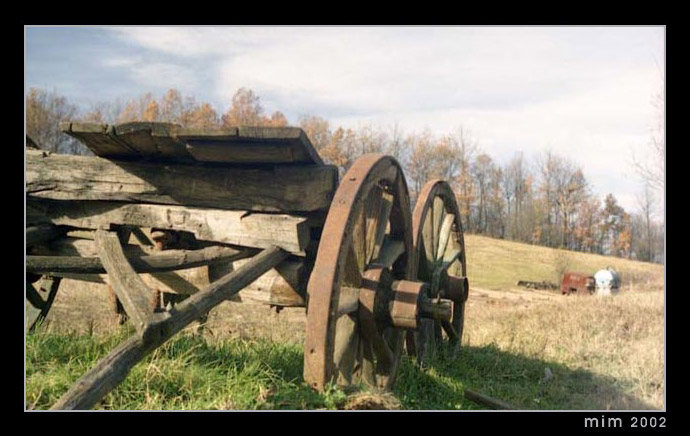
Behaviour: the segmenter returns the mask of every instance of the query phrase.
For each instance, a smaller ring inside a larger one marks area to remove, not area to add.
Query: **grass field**
[[[370,408],[430,410],[482,408],[463,397],[464,387],[504,400],[519,409],[663,409],[664,405],[664,279],[663,266],[593,255],[555,250],[466,234],[470,287],[462,352],[453,357],[442,349],[424,369],[404,357],[397,385],[391,394],[382,395],[359,391],[346,393],[334,388],[320,395],[302,383],[302,365],[305,322],[304,309],[285,309],[278,315],[267,306],[226,303],[214,310],[202,332],[189,331],[175,338],[135,367],[124,383],[105,398],[99,409],[365,409]],[[61,289],[49,318],[40,331],[27,337],[26,358],[26,408],[46,409],[58,399],[77,378],[131,332],[128,326],[118,328],[107,310],[104,287],[67,281]],[[563,268],[591,273],[610,264],[622,274],[623,291],[613,298],[566,297],[553,292],[517,289],[516,280],[554,281]]]

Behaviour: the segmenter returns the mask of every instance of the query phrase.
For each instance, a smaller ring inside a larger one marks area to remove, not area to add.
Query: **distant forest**
[[[664,226],[653,213],[664,182],[664,154],[663,131],[654,131],[650,142],[660,162],[635,162],[634,166],[640,176],[641,184],[636,211],[625,211],[611,193],[602,199],[593,193],[580,165],[551,151],[546,152],[529,161],[519,152],[503,165],[481,150],[471,132],[461,127],[452,134],[438,135],[429,130],[407,133],[397,124],[384,128],[367,125],[354,129],[336,126],[318,115],[302,115],[294,124],[279,111],[266,114],[258,96],[251,89],[239,88],[224,114],[206,102],[197,102],[193,96],[183,96],[177,89],[171,89],[157,99],[150,92],[128,102],[103,102],[84,112],[55,92],[32,88],[26,96],[26,133],[38,147],[57,153],[90,154],[88,149],[59,130],[59,121],[68,120],[103,123],[121,123],[131,121],[160,121],[201,128],[246,125],[276,126],[297,125],[304,130],[326,163],[338,166],[342,175],[358,157],[366,153],[379,152],[394,156],[404,168],[413,204],[420,189],[429,179],[440,178],[449,181],[456,194],[465,232],[553,247],[659,263],[664,263]]]

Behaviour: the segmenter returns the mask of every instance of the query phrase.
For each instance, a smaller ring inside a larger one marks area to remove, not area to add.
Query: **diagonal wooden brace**
[[[132,368],[147,355],[189,324],[238,292],[285,259],[289,254],[275,246],[262,251],[245,264],[214,282],[206,288],[176,306],[168,316],[152,323],[146,336],[135,335],[118,346],[78,380],[50,409],[90,409],[95,405],[109,392],[122,382]]]
[[[149,302],[150,290],[128,261],[126,257],[122,246],[116,233],[98,229],[95,234],[95,243],[103,266],[108,274],[108,280],[138,332],[143,336],[149,323],[157,318],[153,312],[149,310]]]

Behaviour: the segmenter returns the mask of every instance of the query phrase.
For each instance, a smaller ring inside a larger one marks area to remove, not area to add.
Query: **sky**
[[[665,30],[662,26],[636,27],[515,27],[279,26],[234,26],[230,27],[25,27],[25,91],[34,86],[58,93],[85,111],[100,102],[132,99],[148,91],[160,98],[170,87],[209,103],[222,113],[230,106],[231,98],[240,87],[250,88],[258,95],[267,114],[280,109],[294,126],[302,115],[317,115],[329,120],[332,126],[357,127],[369,124],[384,128],[397,124],[406,134],[429,129],[437,135],[456,132],[460,127],[469,132],[481,150],[503,165],[520,152],[530,162],[548,149],[581,165],[593,193],[601,198],[611,192],[625,209],[635,213],[642,183],[631,166],[632,157],[645,158],[658,113],[652,103],[656,94],[664,92],[665,56]],[[657,206],[658,219],[663,217],[663,199]]]

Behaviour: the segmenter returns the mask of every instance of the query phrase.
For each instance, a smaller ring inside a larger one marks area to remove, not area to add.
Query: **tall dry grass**
[[[542,361],[554,377],[572,377],[573,408],[610,409],[632,409],[653,408],[660,409],[664,407],[664,294],[658,292],[625,292],[613,297],[561,297],[535,302],[506,302],[494,299],[476,300],[468,305],[465,343],[473,348],[492,345],[509,355]],[[607,382],[583,384],[584,391],[578,391],[576,375],[584,373]]]

